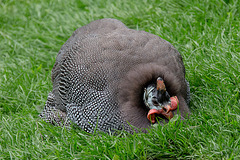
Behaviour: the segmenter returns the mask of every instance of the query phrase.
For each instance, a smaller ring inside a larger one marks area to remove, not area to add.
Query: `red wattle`
[[[149,121],[152,121],[150,122],[155,123],[155,114],[159,114],[162,112],[160,110],[152,109],[150,110],[149,111],[147,117]]]
[[[172,110],[173,110],[177,109],[178,103],[179,105],[179,101],[177,97],[178,96],[173,96],[175,97],[170,97],[171,101],[171,106]]]

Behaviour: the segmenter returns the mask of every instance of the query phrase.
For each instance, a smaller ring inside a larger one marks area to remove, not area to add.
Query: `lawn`
[[[111,159],[115,160],[130,159],[217,159],[240,159],[240,0],[138,0],[134,1],[128,0],[40,0],[0,0],[0,159]],[[52,89],[51,72],[57,54],[61,47],[76,29],[94,20],[102,18],[116,18],[126,24],[129,28],[146,31],[160,36],[174,45],[182,55],[186,69],[186,77],[191,86],[191,101],[190,106],[192,114],[186,121],[181,122],[177,119],[164,126],[156,126],[147,134],[140,133],[132,135],[122,132],[117,135],[110,135],[102,133],[93,135],[88,134],[74,127],[70,130],[53,126],[42,121],[38,116],[39,112],[43,109],[48,94]]]

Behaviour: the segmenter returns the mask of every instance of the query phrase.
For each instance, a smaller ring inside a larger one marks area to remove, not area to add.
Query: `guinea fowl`
[[[81,129],[91,133],[97,130],[105,132],[112,132],[116,130],[125,130],[129,132],[133,131],[132,126],[138,129],[143,129],[150,128],[153,123],[166,124],[179,110],[182,120],[189,112],[188,106],[190,92],[188,83],[185,79],[185,70],[181,56],[177,50],[168,42],[155,35],[142,31],[138,31],[127,28],[122,22],[114,19],[101,19],[93,22],[76,30],[59,51],[52,72],[53,91],[49,93],[45,107],[40,117],[50,123],[61,126],[66,125],[70,125],[70,122],[77,124]]]

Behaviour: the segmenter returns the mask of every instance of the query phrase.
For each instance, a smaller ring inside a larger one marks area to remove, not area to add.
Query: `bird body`
[[[177,50],[168,42],[155,35],[142,31],[138,31],[127,28],[122,22],[114,19],[101,19],[93,22],[76,30],[73,34],[62,47],[57,56],[56,61],[52,70],[52,77],[53,89],[49,95],[44,110],[39,116],[48,122],[60,125],[64,124],[74,123],[87,132],[91,133],[96,129],[106,132],[123,129],[129,131],[131,130],[130,124],[138,128],[147,128],[151,126],[151,122],[147,119],[148,109],[143,101],[144,92],[144,88],[156,82],[158,77],[163,78],[166,90],[170,97],[177,96],[179,103],[179,110],[183,118],[189,111],[187,103],[189,100],[189,87],[185,77],[185,70],[181,56]],[[164,120],[159,123],[163,123],[169,120]]]

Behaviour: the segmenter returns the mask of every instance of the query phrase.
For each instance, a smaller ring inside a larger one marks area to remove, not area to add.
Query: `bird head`
[[[174,116],[173,115],[172,111],[176,110],[179,102],[177,97],[176,96],[170,97],[166,89],[166,87],[162,78],[160,77],[158,77],[155,84],[149,84],[144,90],[144,95],[143,99],[146,106],[148,107],[149,111],[147,115],[147,117],[151,123],[155,123],[156,121],[156,115],[163,115],[165,118],[170,119]]]

